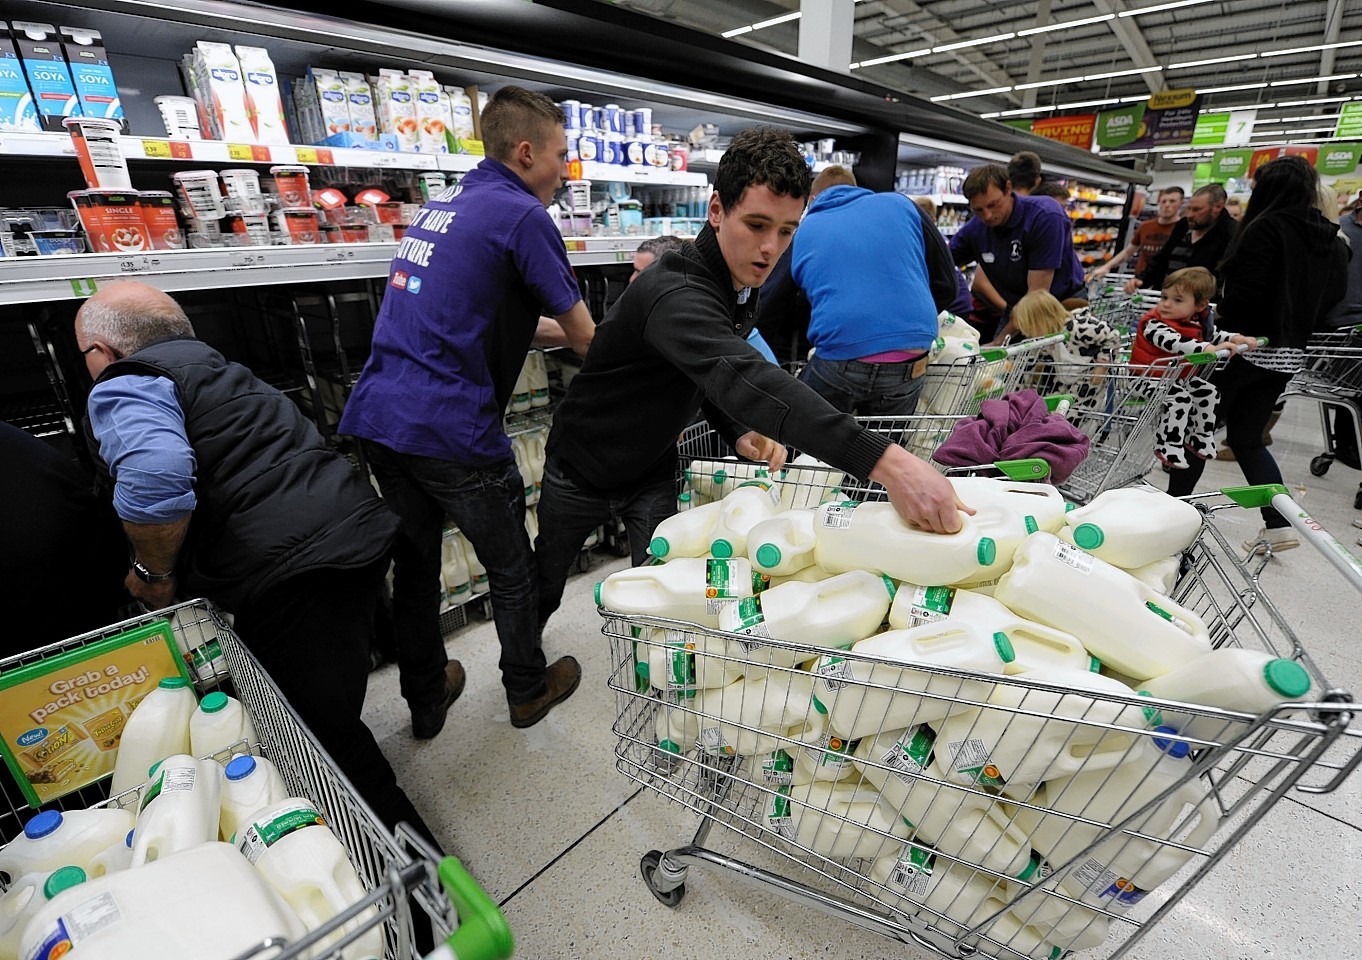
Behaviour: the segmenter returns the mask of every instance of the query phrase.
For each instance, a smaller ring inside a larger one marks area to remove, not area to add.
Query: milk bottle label
[[[684,698],[693,698],[696,694],[696,679],[694,645],[685,632],[668,629],[664,632],[668,648],[666,684],[668,693],[674,694],[678,693]]]
[[[765,757],[762,761],[762,782],[769,785],[789,787],[793,782],[793,761],[789,754],[783,749],[778,749]]]
[[[889,883],[902,888],[905,894],[911,898],[920,898],[924,896],[930,883],[934,865],[934,858],[927,850],[911,845],[899,857],[889,876]]]
[[[955,770],[970,777],[983,787],[1002,788],[1006,782],[998,767],[990,762],[989,746],[982,740],[975,737],[961,741],[954,741],[949,744]]]
[[[195,785],[196,769],[192,766],[184,766],[161,771],[160,775],[154,783],[150,785],[139,807],[139,811],[144,810],[162,793],[172,793],[184,791],[192,791]]]
[[[754,480],[742,483],[735,489],[740,489],[744,487],[758,487],[765,491],[771,501],[773,506],[779,508],[781,502],[779,491],[774,484],[760,480]]]
[[[889,768],[904,784],[910,784],[916,779],[913,774],[923,774],[931,757],[935,736],[927,727],[920,725],[912,731],[912,735],[899,739],[880,759],[880,763]]]
[[[829,690],[836,691],[842,687],[848,682],[854,680],[853,666],[846,658],[838,657],[827,657],[820,659],[814,671]]]
[[[73,906],[70,911],[55,920],[47,936],[29,952],[29,960],[55,960],[70,953],[84,940],[122,920],[122,914],[112,894],[105,892]]]
[[[741,576],[738,559],[708,559],[706,569],[706,612],[711,615],[716,615],[739,596],[737,582]]]
[[[769,627],[765,624],[759,596],[741,598],[735,603],[727,605],[720,613],[720,628],[729,632],[743,634],[749,636],[770,639]],[[755,640],[739,641],[749,655],[763,644]]]
[[[840,779],[852,763],[850,755],[859,744],[860,740],[849,740],[827,733],[819,739],[816,746],[820,752],[816,763],[819,768],[836,772],[836,779]]]
[[[275,842],[296,831],[312,826],[325,826],[325,820],[309,802],[301,800],[293,804],[286,805],[267,821],[258,821],[251,823],[237,843],[238,850],[254,865]]]
[[[733,745],[729,743],[724,735],[722,728],[716,726],[701,728],[697,742],[703,751],[713,755],[734,755],[736,751]]]
[[[855,501],[844,501],[837,504],[830,505],[824,513],[822,519],[822,526],[837,529],[845,529],[850,527],[851,523],[852,513],[859,504]]]
[[[791,802],[788,795],[790,787],[782,787],[778,792],[769,798],[766,811],[766,817],[768,825],[773,831],[786,840],[793,841],[796,836],[796,829],[792,815]]]
[[[1077,547],[1057,538],[1052,555],[1058,560],[1072,567],[1085,575],[1091,574],[1095,564],[1096,558]]]
[[[1094,891],[1103,899],[1110,898],[1109,909],[1115,912],[1125,912],[1142,900],[1147,892],[1135,886],[1129,878],[1119,876],[1102,863],[1094,858],[1088,858],[1070,872],[1073,880],[1087,890]]]
[[[911,595],[908,611],[908,627],[915,627],[949,617],[955,596],[955,588],[946,586],[916,587]]]

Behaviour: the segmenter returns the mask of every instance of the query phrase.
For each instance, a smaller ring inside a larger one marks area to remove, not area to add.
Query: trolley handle
[[[1184,358],[1187,363],[1194,365],[1201,365],[1226,359],[1233,355],[1247,351],[1248,347],[1241,343],[1236,344],[1228,344],[1213,351],[1202,351],[1186,354]],[[1256,342],[1260,347],[1268,344],[1268,337],[1258,337]]]
[[[1306,512],[1289,494],[1287,488],[1279,483],[1262,485],[1225,488],[1220,492],[1240,506],[1252,508],[1273,507],[1337,569],[1341,572],[1353,587],[1362,593],[1362,562]]]
[[[1066,331],[1040,337],[1030,338],[1004,346],[981,348],[980,355],[985,361],[993,361],[1002,360],[1014,354],[1034,352],[1048,345],[1066,341],[1069,335]]]
[[[503,960],[512,956],[514,949],[514,938],[501,910],[454,856],[445,856],[438,864],[438,874],[445,891],[458,914],[459,924],[446,940],[427,956],[427,960]]]

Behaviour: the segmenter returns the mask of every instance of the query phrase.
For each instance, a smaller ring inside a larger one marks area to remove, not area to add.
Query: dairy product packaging
[[[5,31],[0,30],[0,131],[38,131],[42,129],[32,94],[26,81],[22,64],[13,42]]]
[[[121,129],[126,129],[124,112],[100,32],[91,28],[62,26],[60,32],[63,38],[63,49],[84,116],[119,121]]]
[[[235,48],[243,84],[248,115],[253,134],[253,143],[287,145],[290,141],[285,122],[282,98],[274,65],[266,48],[238,44]]]
[[[15,20],[10,23],[15,50],[21,62],[32,93],[32,101],[38,121],[43,129],[61,132],[63,118],[83,116],[78,96],[55,25],[45,23]]]

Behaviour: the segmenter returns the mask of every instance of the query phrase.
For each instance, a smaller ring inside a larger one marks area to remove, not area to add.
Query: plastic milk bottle
[[[1047,941],[1068,950],[1090,949],[1104,942],[1110,930],[1110,918],[1090,908],[1079,906],[1048,893],[1034,895],[1010,907],[1005,915],[1016,923],[1033,930]],[[1009,900],[1021,895],[1026,885],[1010,879],[1002,884],[1003,898]],[[1033,882],[1040,882],[1044,877],[1038,877]]]
[[[814,710],[809,714],[810,725],[804,736],[805,743],[790,750],[793,754],[790,784],[802,785],[816,781],[828,782],[857,779],[859,775],[850,755],[860,741],[847,740],[838,736],[829,729],[827,709],[820,703],[813,701]]]
[[[171,677],[164,679],[138,703],[128,718],[121,737],[109,792],[114,796],[146,782],[150,765],[170,755],[187,753],[190,749],[189,720],[197,706],[197,697],[182,677]]]
[[[708,634],[681,630],[644,627],[638,646],[645,650],[650,684],[674,700],[678,697],[694,697],[698,691],[726,686],[743,677],[745,649],[736,642]]]
[[[828,857],[861,858],[875,857],[896,846],[891,838],[907,839],[910,828],[879,805],[877,792],[866,783],[829,783],[820,781],[801,786],[782,787],[767,798],[765,821],[767,826],[781,837]]]
[[[25,822],[22,832],[0,850],[0,874],[6,874],[11,884],[25,874],[50,872],[64,865],[74,865],[85,869],[94,857],[113,844],[121,842],[134,823],[134,814],[115,805],[98,808],[42,811]]]
[[[774,516],[780,509],[779,490],[770,480],[750,480],[740,484],[723,498],[712,534],[710,552],[714,557],[725,558],[746,555],[748,531],[757,524]]]
[[[136,868],[184,849],[218,839],[223,768],[213,759],[200,760],[186,754],[170,756],[153,768],[150,782],[144,791],[135,829],[131,867]]]
[[[1263,713],[1284,702],[1305,699],[1312,688],[1311,676],[1299,663],[1265,652],[1232,647],[1209,650],[1198,658],[1142,684],[1138,690],[1154,697],[1255,714]],[[1176,729],[1182,735],[1222,742],[1235,736],[1242,728],[1243,724],[1213,717],[1177,712],[1163,707],[1161,723]]]
[[[981,911],[990,897],[998,892],[998,880],[986,873],[969,869],[944,857],[938,859],[935,850],[912,841],[878,858],[871,864],[871,878],[905,901],[894,906],[908,917],[923,913],[922,919],[948,934],[958,936],[971,926],[975,917],[981,919],[987,915]]]
[[[64,890],[86,880],[86,873],[78,867],[67,865],[50,872],[31,873],[14,879],[5,893],[0,898],[0,960],[21,960],[20,945],[27,927],[50,900]]]
[[[296,912],[310,932],[321,926],[368,894],[343,846],[309,799],[289,798],[255,813],[237,834],[236,848],[258,869],[268,883]],[[342,952],[346,960],[385,956],[382,926],[372,927]],[[371,919],[372,910],[343,927],[347,933]],[[343,934],[339,931],[322,944],[334,943]]]
[[[1024,518],[1030,517],[1036,528],[1055,533],[1064,527],[1068,506],[1059,490],[1051,484],[1038,482],[1017,481],[1001,478],[966,476],[948,477],[962,502],[977,509],[987,503],[996,503],[1007,507]]]
[[[1095,556],[1124,569],[1137,568],[1180,553],[1194,543],[1202,527],[1202,514],[1195,506],[1152,487],[1126,487],[1106,490],[1088,504],[1071,511],[1065,518],[1064,537]]]
[[[808,673],[800,671],[773,672],[756,678],[746,678],[722,688],[706,692],[700,700],[703,716],[699,720],[698,742],[704,751],[713,755],[759,756],[788,747],[791,739],[805,739],[814,728],[812,700],[813,679]]]
[[[1127,571],[1134,577],[1158,592],[1167,595],[1171,595],[1176,586],[1181,569],[1181,556],[1174,555]]]
[[[793,509],[781,512],[753,526],[747,533],[747,554],[756,570],[773,575],[787,576],[814,564],[815,537],[814,532],[814,512],[809,509]]]
[[[893,580],[861,570],[853,570],[816,583],[786,583],[741,600],[721,612],[719,626],[726,631],[751,637],[745,659],[752,663],[790,667],[809,658],[807,650],[782,648],[761,642],[770,639],[834,648],[866,638],[879,630],[896,589]]]
[[[488,581],[488,575],[485,567],[479,559],[471,543],[461,531],[457,534],[469,571],[472,591],[478,593],[486,592]]]
[[[242,825],[257,811],[288,798],[289,792],[273,763],[268,758],[239,753],[226,765],[220,801],[219,837],[230,843]]]
[[[793,459],[781,472],[779,478],[782,510],[813,509],[826,500],[841,484],[845,474],[830,467],[808,454],[801,454]]]
[[[88,876],[92,878],[102,876],[109,873],[127,869],[131,866],[131,859],[134,830],[130,829],[123,839],[110,845],[94,857],[86,871]]]
[[[820,657],[813,669],[815,698],[829,709],[831,729],[845,738],[856,739],[881,732],[941,720],[955,707],[954,698],[981,701],[988,697],[994,685],[993,681],[964,679],[922,668],[937,666],[982,673],[1003,674],[1007,661],[1016,656],[1004,635],[991,635],[965,622],[945,620],[906,630],[890,630],[858,642],[851,647],[852,652],[892,662],[873,663],[831,654]]]
[[[1094,656],[1124,674],[1139,680],[1158,676],[1194,659],[1211,648],[1208,630],[1197,614],[1116,567],[1046,532],[1032,534],[1015,553],[1012,567],[994,587],[994,597],[1020,615],[1075,635]]]
[[[993,539],[983,534],[973,518],[962,514],[962,529],[954,534],[938,534],[910,527],[888,502],[838,501],[817,507],[815,523],[815,559],[819,566],[833,573],[862,569],[883,573],[897,580],[957,583],[975,578],[999,558],[999,546]]]
[[[687,621],[718,628],[720,611],[737,600],[752,596],[753,589],[751,565],[745,557],[729,559],[682,558],[664,564],[626,569],[613,573],[597,585],[595,595],[597,605],[619,613],[646,615]]]
[[[240,701],[220,691],[213,691],[205,695],[190,718],[190,753],[197,758],[203,758],[238,745],[244,741],[246,749],[259,741],[253,724]]]
[[[442,555],[441,576],[445,584],[447,596],[450,601],[459,601],[469,596],[471,589],[471,575],[458,538],[454,531],[446,531],[441,544]]]
[[[714,530],[722,505],[722,501],[711,501],[679,512],[661,521],[657,526],[649,546],[650,555],[659,559],[669,561],[678,558],[704,558],[709,552]]]

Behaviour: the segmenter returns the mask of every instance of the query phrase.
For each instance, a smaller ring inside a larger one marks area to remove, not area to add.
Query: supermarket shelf
[[[725,151],[716,149],[708,149],[702,150],[692,149],[689,153],[688,163],[692,165],[715,166],[720,162]],[[814,173],[818,173],[829,167],[835,165],[830,161],[816,161],[812,169]],[[845,164],[834,164],[841,166],[848,166]]]
[[[640,166],[625,166],[592,162],[583,162],[583,178],[595,182],[621,182],[642,185],[671,186],[704,186],[708,184],[708,177],[701,172],[683,171],[674,171],[657,168]]]

